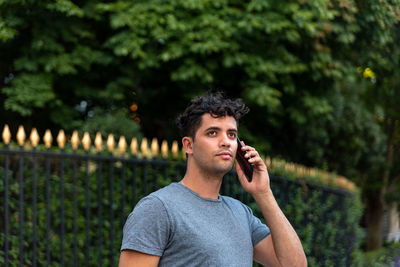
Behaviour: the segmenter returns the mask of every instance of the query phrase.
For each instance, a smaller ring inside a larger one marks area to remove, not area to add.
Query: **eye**
[[[214,136],[218,133],[215,131],[210,131],[206,134],[209,136]]]
[[[237,134],[236,136],[236,133],[232,132],[230,133],[228,133],[228,137],[232,138],[236,138]]]

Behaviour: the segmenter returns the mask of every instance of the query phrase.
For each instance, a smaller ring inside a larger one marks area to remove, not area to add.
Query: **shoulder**
[[[169,213],[173,211],[174,207],[176,206],[176,202],[179,202],[179,194],[180,196],[179,187],[176,183],[173,183],[152,193],[142,198],[136,205],[133,210],[131,214],[138,214],[142,213],[145,214],[154,213],[157,215],[161,215],[165,216],[170,217]]]
[[[178,193],[180,188],[178,184],[176,183],[172,183],[154,192],[149,195],[150,196],[158,197],[160,199],[168,199]]]
[[[170,210],[165,202],[168,198],[169,193],[168,195],[167,191],[170,191],[169,186],[158,190],[142,198],[136,205],[133,210],[129,215],[126,221],[124,228],[124,232],[132,232],[136,229],[159,229],[166,228],[170,227],[171,223],[171,219]]]
[[[165,246],[168,242],[171,230],[171,218],[164,204],[157,195],[152,193],[139,201],[133,210],[129,215],[125,223],[123,230],[123,238],[121,248],[121,250],[135,250],[147,254],[161,256]]]
[[[165,205],[165,202],[167,202],[172,199],[178,193],[178,189],[174,183],[169,185],[168,185],[148,195],[143,198],[138,202],[137,207],[139,206],[152,204],[155,205]]]

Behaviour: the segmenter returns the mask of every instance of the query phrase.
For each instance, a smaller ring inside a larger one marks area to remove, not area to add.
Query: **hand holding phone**
[[[248,181],[251,182],[254,168],[254,164],[248,162],[248,159],[245,158],[246,151],[243,151],[242,148],[243,146],[238,136],[237,138],[238,146],[237,148],[236,159],[242,170],[243,170]]]

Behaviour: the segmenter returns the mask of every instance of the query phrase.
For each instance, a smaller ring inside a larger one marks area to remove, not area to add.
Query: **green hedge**
[[[378,250],[370,252],[365,253],[364,256],[364,265],[362,266],[369,267],[377,267],[396,266],[396,267],[400,265],[400,243],[392,243],[390,244],[385,244],[385,246]]]
[[[279,204],[297,232],[301,240],[308,259],[309,266],[346,266],[357,265],[360,255],[359,246],[363,237],[363,233],[359,225],[362,214],[362,204],[358,193],[353,194],[348,192],[319,185],[305,184],[287,180],[283,178],[276,178],[272,184],[272,188]]]
[[[122,235],[122,229],[127,216],[141,197],[182,177],[185,168],[183,162],[149,161],[137,161],[113,158],[111,162],[107,156],[89,159],[81,158],[76,161],[76,172],[77,186],[73,182],[75,161],[67,156],[65,162],[58,157],[51,156],[50,185],[50,205],[51,223],[49,244],[51,257],[51,266],[60,266],[63,255],[65,266],[73,265],[75,256],[79,265],[96,266],[117,266]],[[300,236],[308,258],[309,266],[347,266],[357,263],[360,254],[358,248],[362,235],[358,224],[362,211],[359,194],[321,186],[308,184],[273,176],[271,185],[278,202]],[[19,182],[19,155],[11,155],[8,175],[9,179],[9,266],[19,266],[19,223],[21,216],[19,209],[19,198],[21,186]],[[23,180],[24,204],[23,211],[24,222],[23,235],[23,265],[31,266],[33,262],[33,183],[34,171],[33,167],[34,157],[27,153],[24,157]],[[44,156],[37,156],[37,169],[37,251],[36,255],[38,266],[46,265],[46,160]],[[222,193],[235,197],[250,205],[254,209],[256,214],[260,214],[250,196],[243,192],[233,172],[225,176]],[[0,153],[0,199],[0,217],[4,218],[5,210],[4,199],[5,156]],[[0,223],[0,265],[4,265],[4,219]],[[61,225],[63,219],[64,224],[63,254],[61,252]],[[77,230],[77,254],[74,254],[74,225]],[[64,201],[61,201],[61,172],[64,180]],[[89,226],[87,230],[86,211],[90,211]],[[89,252],[89,263],[85,259],[85,252]],[[75,202],[77,210],[76,218],[73,217]],[[63,218],[61,214],[62,204],[65,210]],[[85,189],[89,189],[88,196]],[[76,202],[73,201],[76,193]]]
[[[74,226],[76,222],[77,234],[77,254],[78,266],[100,266],[100,262],[105,266],[117,266],[124,222],[138,200],[156,188],[167,185],[176,175],[181,175],[182,167],[175,168],[176,164],[181,165],[181,163],[172,163],[165,168],[161,166],[146,163],[146,172],[141,162],[110,161],[103,158],[97,161],[91,159],[87,162],[84,158],[77,161],[76,170],[76,177],[77,183],[74,187],[74,160],[69,158],[65,160],[63,176],[64,182],[64,201],[61,201],[61,159],[52,157],[51,161],[50,182],[50,243],[51,266],[61,266],[62,259],[61,246],[61,224],[64,219],[64,262],[68,266],[73,265],[74,259]],[[19,209],[20,201],[20,190],[18,160],[18,156],[11,156],[10,160],[9,181],[9,262],[10,266],[19,266],[19,224],[21,216]],[[23,189],[24,193],[23,210],[23,265],[31,266],[33,258],[33,215],[34,211],[33,180],[33,158],[25,155],[23,174]],[[38,159],[37,180],[37,251],[36,256],[38,266],[46,266],[46,214],[46,160],[41,155]],[[0,156],[0,217],[0,266],[4,266],[5,212],[4,199],[5,179],[4,156]],[[88,209],[90,215],[89,219],[88,240],[86,236],[86,213]],[[76,191],[76,218],[74,218],[74,207],[75,189]],[[90,261],[86,262],[85,254],[88,248]],[[146,182],[142,179],[145,171],[147,174]],[[166,180],[163,175],[166,171],[169,176]],[[64,205],[64,218],[60,214]],[[122,174],[125,168],[125,183]],[[89,194],[85,193],[87,185]],[[101,163],[101,173],[98,169]],[[110,172],[114,174],[110,179]]]

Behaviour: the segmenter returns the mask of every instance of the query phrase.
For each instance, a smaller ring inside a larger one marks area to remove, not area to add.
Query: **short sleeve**
[[[159,256],[162,256],[164,250],[168,242],[170,231],[170,223],[167,212],[162,202],[156,197],[150,195],[142,199],[136,206],[128,218],[123,229],[123,237],[121,250],[133,250],[148,254]]]
[[[262,223],[260,219],[254,216],[252,210],[248,207],[246,208],[248,208],[250,224],[251,232],[251,237],[253,246],[257,245],[263,239],[270,234],[270,230],[268,226]]]

